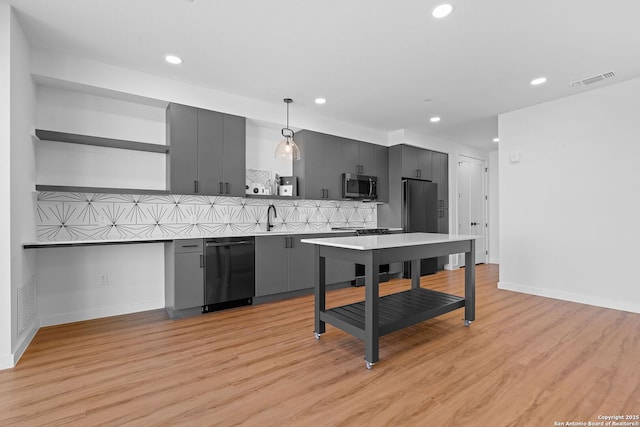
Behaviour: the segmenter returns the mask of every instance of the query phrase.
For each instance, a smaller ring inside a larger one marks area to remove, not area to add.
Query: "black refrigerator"
[[[405,233],[416,232],[436,233],[438,229],[437,226],[437,184],[427,181],[411,179],[403,179],[402,184],[402,226]],[[437,270],[437,258],[421,259],[420,267],[421,275],[434,274]],[[411,277],[411,266],[410,262],[404,262],[404,277]]]

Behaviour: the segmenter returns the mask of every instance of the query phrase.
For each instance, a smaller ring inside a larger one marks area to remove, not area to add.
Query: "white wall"
[[[246,133],[246,169],[252,169],[270,171],[273,179],[276,173],[282,176],[291,176],[293,173],[293,164],[292,160],[285,160],[273,157],[276,147],[283,138],[281,134],[281,130],[284,125],[271,124],[252,120],[247,120]]]
[[[160,77],[94,61],[48,51],[32,49],[32,73],[40,80],[58,84],[81,86],[89,90],[101,89],[105,91],[111,91],[129,97],[133,96],[178,103],[192,106],[246,117],[270,123],[282,123],[286,116],[286,109],[281,97],[269,103],[174,80]],[[315,105],[306,106],[295,102],[295,98],[291,108],[290,128],[295,129],[308,129],[384,145],[387,145],[387,133],[326,118],[319,115]]]
[[[39,85],[37,91],[36,128],[41,129],[166,145],[165,107],[153,106]],[[45,141],[36,142],[37,184],[118,188],[137,188],[159,190],[166,190],[166,154],[154,153]]]
[[[499,154],[497,150],[489,152],[488,170],[488,193],[489,197],[488,204],[488,220],[489,228],[488,244],[489,258],[488,262],[494,264],[499,264],[500,257],[499,236],[499,193],[498,189],[499,185]]]
[[[0,3],[0,200],[10,200],[11,189],[10,180],[10,144],[11,140],[10,129],[10,117],[11,112],[10,105],[10,42],[11,38],[10,29],[11,10],[9,5]],[[11,222],[10,208],[0,209],[0,369],[13,366],[12,347],[12,328],[13,324],[12,311],[11,262]]]
[[[2,118],[0,139],[1,177],[0,195],[8,206],[1,214],[2,234],[0,254],[0,267],[3,277],[0,281],[1,302],[0,341],[0,369],[15,365],[38,328],[35,310],[35,255],[22,249],[22,242],[35,239],[33,200],[35,177],[35,165],[32,142],[34,101],[35,97],[34,86],[29,73],[29,46],[14,14],[8,5],[0,3],[0,53],[2,57],[0,71],[0,114]]]
[[[637,186],[638,165],[640,161],[640,119],[640,79],[635,79],[509,113],[499,116],[500,210],[500,288],[507,289],[640,313],[640,289],[636,266],[640,257],[640,222],[640,203]],[[520,154],[520,162],[510,161],[510,157]]]
[[[38,300],[38,316],[42,326],[51,325],[160,308],[164,308],[164,243],[146,243],[139,244],[31,249],[37,254]],[[99,277],[106,273],[108,285],[102,285]]]

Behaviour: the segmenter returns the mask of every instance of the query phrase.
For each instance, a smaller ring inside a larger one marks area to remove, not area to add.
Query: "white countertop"
[[[268,232],[264,231],[249,232],[238,234],[216,234],[191,236],[153,237],[144,238],[146,237],[123,239],[105,239],[83,240],[49,241],[45,241],[27,242],[23,243],[23,247],[35,248],[40,247],[96,245],[138,243],[169,242],[168,241],[187,239],[200,239],[234,237],[255,237],[285,235],[303,235],[326,234],[334,234],[353,233],[353,231],[347,230],[311,231],[306,230],[304,231],[272,231]]]
[[[480,236],[428,233],[405,233],[401,234],[391,234],[375,235],[353,236],[310,239],[302,239],[301,242],[311,244],[358,250],[370,250],[412,246],[449,242],[470,240],[478,238]]]

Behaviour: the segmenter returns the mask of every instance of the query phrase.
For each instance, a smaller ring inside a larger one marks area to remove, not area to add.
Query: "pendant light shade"
[[[294,139],[294,131],[289,128],[289,104],[293,102],[291,98],[286,98],[283,100],[287,105],[287,114],[286,127],[281,130],[281,133],[284,138],[277,146],[275,151],[274,158],[281,159],[300,160],[300,150]]]

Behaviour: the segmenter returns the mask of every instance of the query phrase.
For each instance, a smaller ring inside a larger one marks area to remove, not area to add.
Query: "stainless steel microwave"
[[[343,173],[342,176],[342,197],[348,199],[371,200],[377,200],[377,177]]]

